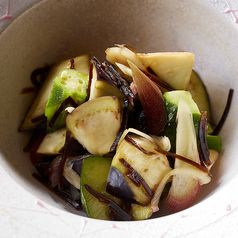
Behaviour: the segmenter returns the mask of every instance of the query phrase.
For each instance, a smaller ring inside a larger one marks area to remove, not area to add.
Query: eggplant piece
[[[73,137],[92,154],[101,156],[106,154],[110,152],[110,149],[120,129],[121,125],[121,114],[122,112],[119,100],[117,97],[107,96],[97,98],[86,102],[75,109],[72,113],[67,116],[66,123],[67,128],[71,131]]]
[[[108,177],[107,182],[106,191],[115,196],[122,199],[123,200],[131,203],[133,204],[130,204],[131,208],[129,210],[129,214],[132,216],[133,220],[141,220],[148,219],[153,213],[152,209],[148,206],[144,206],[137,204],[136,200],[134,200],[134,195],[131,189],[125,179],[123,175],[118,169],[113,166],[111,166]]]
[[[80,187],[81,193],[81,199],[82,205],[84,210],[90,218],[105,220],[110,220],[109,215],[109,208],[108,204],[104,202],[100,202],[99,199],[92,194],[88,190],[85,186],[89,186],[98,193],[112,200],[118,204],[122,202],[117,198],[106,192],[106,187],[108,174],[110,169],[111,162],[112,161],[104,157],[96,156],[92,156],[84,159],[81,173],[81,183]]]
[[[73,166],[73,164],[70,159],[71,158],[68,158],[65,163],[64,168],[63,175],[67,181],[77,189],[80,190],[80,175],[74,170],[72,164]]]
[[[66,128],[62,128],[52,133],[46,135],[38,148],[36,152],[36,153],[41,154],[50,155],[61,154],[61,151],[65,143],[66,133],[67,129]]]
[[[20,128],[20,130],[30,130],[35,128],[42,122],[41,120],[34,122],[34,119],[42,116],[45,112],[45,108],[53,85],[53,81],[57,76],[61,70],[71,67],[70,59],[58,63],[52,66],[50,71],[44,83],[36,97],[27,114]],[[88,75],[89,73],[89,59],[88,55],[83,55],[74,58],[74,69],[83,74]]]
[[[151,197],[148,192],[143,183],[136,184],[130,177],[132,175],[138,177],[138,173],[148,186],[153,193],[160,182],[166,173],[168,173],[171,169],[168,162],[167,157],[154,150],[157,145],[140,136],[136,135],[131,135],[131,138],[137,143],[145,150],[150,153],[146,153],[134,145],[128,142],[125,138],[122,140],[112,161],[112,165],[119,170],[124,177],[133,194],[134,194],[133,199],[131,194],[121,194],[120,197],[126,199],[130,198],[130,202],[137,201],[133,203],[141,204],[145,206],[151,201]],[[113,183],[113,189],[110,189],[110,192],[114,194],[115,191],[119,192],[121,188],[120,184]],[[109,175],[108,180],[109,185],[111,181],[115,179]],[[132,167],[129,172],[129,166]],[[128,190],[124,188],[123,191]],[[141,181],[141,177],[139,180]]]
[[[117,197],[130,202],[135,203],[136,203],[136,200],[134,200],[134,195],[131,189],[125,179],[122,173],[116,167],[112,166],[111,165],[107,181],[106,191]]]
[[[46,155],[53,155],[62,154],[64,149],[66,136],[67,128],[64,127],[56,131],[45,135],[36,152],[37,154]],[[82,146],[82,145],[78,143],[78,141],[72,138],[70,143],[69,152],[69,156],[76,156],[84,154],[86,151]]]
[[[84,159],[92,155],[90,154],[86,154],[84,155],[76,157],[74,160],[71,160],[71,165],[72,169],[76,171],[79,175],[80,177],[82,168],[83,160]]]
[[[88,76],[84,75],[73,69],[63,69],[59,74],[54,80],[52,88],[45,110],[45,115],[47,118],[47,128],[48,132],[53,131],[65,126],[65,121],[69,112],[65,111],[58,116],[54,123],[50,123],[54,115],[60,107],[63,102],[70,97],[75,104],[78,105],[82,104],[86,100],[87,94]],[[67,106],[67,102],[66,104],[65,106]],[[69,102],[70,104],[70,99]]]

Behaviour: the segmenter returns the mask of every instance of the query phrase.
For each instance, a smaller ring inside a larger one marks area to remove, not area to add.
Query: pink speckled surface
[[[0,237],[70,237],[86,238],[101,237],[122,237],[127,238],[159,237],[163,238],[180,237],[236,237],[238,230],[238,194],[237,190],[238,176],[236,172],[238,168],[236,137],[238,129],[237,122],[237,107],[235,103],[222,135],[226,147],[221,154],[221,162],[214,166],[215,171],[211,185],[204,187],[203,192],[196,205],[179,213],[145,221],[133,222],[109,222],[93,220],[77,215],[40,186],[34,182],[30,181],[32,169],[19,154],[19,160],[9,148],[15,151],[21,150],[23,141],[16,145],[23,137],[18,135],[14,136],[15,126],[22,116],[15,114],[19,107],[23,108],[30,99],[17,95],[21,88],[28,85],[28,80],[31,70],[48,60],[53,62],[57,60],[56,48],[65,49],[59,33],[58,43],[52,50],[52,54],[44,56],[47,52],[47,45],[36,45],[34,59],[29,59],[29,54],[25,54],[27,47],[22,50],[9,43],[20,42],[24,45],[25,38],[16,41],[11,30],[22,19],[35,16],[40,19],[39,11],[45,7],[49,1],[32,0],[26,1],[0,0],[0,33],[7,29],[0,37],[0,65],[1,95],[7,95],[10,87],[14,94],[14,100],[6,96],[7,100],[1,99],[0,103],[1,107],[0,122],[1,133],[0,142],[0,188],[1,192],[0,201]],[[237,74],[237,67],[238,55],[237,51],[238,22],[238,0],[214,0],[194,1],[194,8],[191,1],[174,1],[162,1],[158,9],[166,10],[166,4],[170,5],[174,4],[170,17],[174,22],[176,18],[186,26],[189,19],[194,30],[193,34],[179,25],[177,30],[167,24],[162,24],[161,30],[169,39],[168,43],[159,37],[161,43],[159,47],[174,50],[191,50],[196,54],[195,66],[201,74],[203,78],[208,79],[206,83],[210,94],[212,104],[215,108],[215,118],[219,118],[225,103],[225,97],[230,87],[234,87],[238,92]],[[158,41],[151,30],[147,29],[150,34],[145,36],[146,30],[142,29],[133,41],[143,50],[155,50],[157,46],[148,47],[146,43],[150,41],[154,42]],[[31,22],[27,22],[16,29],[23,32],[41,25],[37,21],[31,27]],[[30,14],[17,18],[24,12],[37,3],[41,4],[29,11]],[[48,25],[53,24],[52,16],[49,14],[44,16]],[[69,52],[64,53],[61,57],[65,57],[74,53],[74,46],[68,48]],[[147,0],[148,9],[152,9],[152,5],[159,1]],[[64,4],[63,1],[51,0],[56,5]],[[91,6],[84,6],[89,11],[93,5],[96,1],[91,0]],[[101,16],[99,12],[94,16],[89,15],[85,22],[90,18]],[[32,39],[37,41],[38,34],[33,33]],[[29,42],[28,47],[34,49],[34,42]],[[82,43],[79,47],[79,53],[86,46]],[[201,33],[199,25],[207,25]],[[99,45],[104,49],[107,45],[102,41]],[[176,37],[170,37],[171,32],[176,32]],[[68,33],[73,37],[74,33],[69,29]],[[132,30],[124,28],[127,34]],[[90,29],[90,25],[86,25],[84,29]],[[93,47],[88,47],[88,50],[93,52]],[[126,6],[126,1],[122,1],[122,5]],[[7,131],[11,131],[11,136],[7,135]],[[134,13],[141,13],[137,8]],[[164,13],[165,20],[168,13]],[[25,36],[20,32],[18,36]],[[40,55],[43,59],[36,59]],[[128,5],[133,3],[128,0]],[[112,7],[109,3],[106,7]],[[54,37],[48,32],[50,37]],[[110,39],[110,35],[105,35]],[[195,38],[199,35],[200,39]],[[237,97],[235,92],[235,101]],[[11,141],[7,140],[11,137]]]

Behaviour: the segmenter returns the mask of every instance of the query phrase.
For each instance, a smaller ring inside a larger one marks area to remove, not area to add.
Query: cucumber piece
[[[173,91],[164,93],[164,97],[167,101],[168,106],[173,107],[178,107],[178,103],[181,98],[183,98],[188,104],[190,109],[193,114],[200,114],[200,113],[199,109],[197,105],[192,98],[192,96],[190,92],[182,90],[175,90]],[[177,112],[177,109],[176,110]]]
[[[200,112],[205,111],[207,111],[207,119],[210,124],[213,124],[213,120],[211,110],[209,98],[206,88],[202,81],[196,72],[193,70],[191,75],[190,82],[189,82],[187,90],[192,94],[192,97],[195,102],[197,105],[200,111]]]
[[[198,130],[201,114],[196,103],[194,101],[190,92],[181,90],[174,90],[176,91],[166,92],[163,94],[165,104],[167,117],[167,123],[164,130],[162,134],[167,136],[170,140],[171,144],[171,152],[175,153],[176,149],[176,134],[177,122],[176,116],[177,118],[178,103],[181,98],[182,98],[187,102],[193,116],[193,120],[195,129],[196,137],[198,136]]]
[[[178,102],[180,98],[183,98],[187,102],[193,116],[193,120],[194,124],[196,137],[198,137],[198,130],[201,114],[199,110],[198,106],[194,100],[193,99],[191,93],[187,91],[177,90],[176,91],[166,92],[163,94],[166,107],[167,119],[167,124],[162,134],[167,136],[170,140],[171,144],[171,152],[175,153],[176,149],[176,137],[177,119]],[[218,136],[212,136],[207,134],[207,141],[209,149],[211,149],[215,150],[219,152],[221,151],[222,143],[221,138]],[[208,124],[208,129],[207,133],[211,133],[211,127],[209,123]]]
[[[111,199],[117,203],[120,203],[120,199],[113,196],[106,192],[107,179],[109,172],[111,164],[111,160],[104,157],[96,156],[92,156],[84,159],[82,167],[80,183],[81,196],[81,200],[82,204],[84,210],[90,218],[105,220],[109,220],[109,208],[107,203],[101,202],[85,188],[85,185],[89,185],[91,187],[99,193]]]
[[[47,118],[47,130],[48,132],[56,130],[61,127],[65,126],[65,122],[68,112],[64,111],[60,115],[54,123],[53,127],[49,127],[49,123],[54,114],[59,108],[64,101],[70,96],[75,102],[78,105],[82,104],[85,100],[87,96],[88,76],[84,75],[73,69],[63,69],[54,80],[51,92],[45,110],[45,115]]]
[[[174,168],[178,170],[181,168],[185,168],[188,172],[181,175],[177,175],[173,177],[172,184],[167,198],[165,204],[166,209],[170,212],[177,212],[185,209],[189,207],[194,201],[199,193],[201,185],[200,186],[199,180],[195,179],[190,175],[189,176],[189,171],[195,169],[190,165],[183,161],[176,159]],[[197,146],[197,142],[193,120],[192,115],[190,102],[188,103],[184,98],[180,98],[178,104],[178,114],[177,112],[178,122],[176,136],[176,154],[180,155],[194,162],[199,163],[200,161]]]
[[[20,130],[30,130],[35,128],[42,122],[40,121],[36,122],[32,122],[32,119],[42,116],[45,112],[45,108],[53,85],[53,81],[57,76],[61,70],[65,69],[70,67],[70,59],[63,61],[53,65],[50,70],[46,79],[44,83],[36,97],[27,114],[20,128]],[[88,75],[89,73],[89,56],[87,55],[83,55],[74,58],[74,69],[83,74]]]

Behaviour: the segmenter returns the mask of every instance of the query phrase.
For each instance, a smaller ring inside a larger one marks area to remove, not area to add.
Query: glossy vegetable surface
[[[29,130],[35,128],[31,138],[24,151],[29,152],[32,163],[38,171],[39,175],[34,173],[34,177],[76,209],[82,207],[88,217],[96,219],[126,221],[147,219],[157,212],[164,199],[165,208],[171,213],[180,211],[189,207],[194,203],[203,185],[211,181],[211,169],[222,150],[222,140],[217,134],[220,130],[228,113],[231,102],[232,90],[228,98],[228,105],[217,129],[213,130],[213,121],[209,99],[205,86],[197,74],[192,70],[194,57],[192,53],[185,53],[171,52],[142,54],[125,45],[120,45],[106,49],[106,61],[101,63],[95,56],[90,61],[86,55],[77,57],[57,64],[52,67],[20,129]]]

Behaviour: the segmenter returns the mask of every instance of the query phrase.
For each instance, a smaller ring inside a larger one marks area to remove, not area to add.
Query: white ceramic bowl
[[[2,33],[0,37],[0,78],[1,82],[0,93],[1,97],[0,104],[1,111],[0,118],[1,127],[0,136],[0,162],[4,183],[3,188],[4,199],[0,205],[9,215],[0,214],[0,228],[6,227],[10,234],[14,234],[18,237],[24,237],[25,233],[42,236],[46,233],[51,237],[85,237],[95,237],[96,235],[106,237],[170,237],[208,234],[213,227],[220,235],[227,229],[223,226],[226,221],[225,216],[233,217],[230,224],[237,218],[237,195],[232,188],[238,181],[237,174],[238,167],[236,137],[238,130],[237,114],[238,68],[238,29],[230,11],[226,11],[227,17],[222,14],[229,6],[226,1],[173,0],[169,1],[155,0],[139,1],[121,0],[107,1],[101,0],[37,1],[28,1],[19,8],[20,4],[11,2],[10,9],[16,18],[9,19],[3,19],[0,23]],[[215,121],[219,119],[225,106],[228,92],[231,87],[235,90],[234,99],[229,116],[220,134],[223,141],[223,147],[220,158],[212,170],[213,177],[211,183],[204,186],[194,206],[179,213],[139,222],[113,222],[98,221],[86,218],[81,212],[76,216],[76,212],[69,208],[34,179],[31,174],[35,171],[29,160],[29,155],[23,152],[23,148],[27,141],[28,137],[25,133],[19,133],[17,130],[32,100],[32,94],[19,94],[22,88],[31,86],[30,79],[31,72],[36,68],[85,53],[95,56],[103,60],[105,57],[104,50],[115,43],[131,45],[139,52],[172,51],[189,51],[195,53],[195,63],[194,68],[202,78],[209,92]],[[227,231],[229,235],[235,230],[237,226],[231,226]],[[37,223],[31,228],[31,219],[36,219]],[[6,1],[0,1],[2,6],[1,10],[7,5]],[[236,8],[234,0],[229,2]],[[9,223],[3,218],[7,216]],[[20,221],[20,217],[24,217],[24,221]]]

